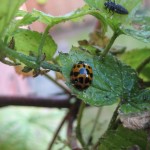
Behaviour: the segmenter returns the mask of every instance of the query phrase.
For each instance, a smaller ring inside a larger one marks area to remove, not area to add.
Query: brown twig
[[[48,150],[51,150],[56,139],[62,127],[70,114],[70,112],[68,112],[64,117],[61,122],[57,129],[56,130],[56,131],[50,144],[48,148]]]
[[[69,124],[68,125],[67,133],[68,137],[68,141],[70,141],[71,135],[72,135],[73,123],[75,119],[79,108],[80,103],[81,102],[77,100],[72,107],[70,107],[69,111],[62,120],[56,131],[50,144],[48,148],[48,150],[51,150],[54,143],[56,139],[57,138],[60,131],[66,120],[68,120]],[[71,144],[69,144],[73,150],[80,150],[80,147],[79,149],[76,141],[76,138],[75,138],[71,140]]]
[[[79,109],[77,120],[76,134],[78,139],[81,144],[83,148],[83,149],[88,150],[88,148],[83,138],[83,136],[81,130],[81,122],[83,114],[84,109],[86,106],[86,105],[82,100],[82,102]]]
[[[0,107],[9,106],[9,105],[22,106],[30,106],[41,107],[58,108],[70,108],[71,106],[70,101],[69,103],[70,97],[64,98],[57,96],[49,98],[33,97],[25,97],[21,96],[17,97],[11,96],[7,97],[9,96],[0,96]]]
[[[80,150],[82,149],[78,146],[77,141],[76,135],[73,133],[73,125],[75,118],[72,116],[70,116],[68,120],[68,126],[67,131],[68,141],[70,146],[72,150]]]
[[[76,119],[80,104],[80,101],[77,100],[74,106],[72,107],[70,117],[69,115],[68,120],[67,135],[69,144],[72,150],[80,150],[82,149],[78,146],[77,142],[77,139],[75,134],[73,130],[73,124],[75,120]]]

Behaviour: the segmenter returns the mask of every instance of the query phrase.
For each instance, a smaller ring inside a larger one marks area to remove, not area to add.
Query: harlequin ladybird
[[[115,3],[115,1],[113,2],[109,0],[108,1],[104,3],[106,9],[108,9],[113,12],[115,12],[119,14],[128,14],[128,12],[124,7],[120,5]]]
[[[70,76],[70,80],[74,87],[80,90],[82,90],[86,89],[91,85],[93,77],[93,74],[92,67],[82,61],[80,61],[80,62],[74,65],[71,71]]]

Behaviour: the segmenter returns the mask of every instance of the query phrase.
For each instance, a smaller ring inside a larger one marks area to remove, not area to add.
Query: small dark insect
[[[114,13],[115,12],[119,14],[128,14],[128,13],[127,9],[120,5],[115,3],[115,1],[113,2],[110,0],[108,0],[108,1],[104,3],[106,9],[110,9],[108,10],[111,11]]]

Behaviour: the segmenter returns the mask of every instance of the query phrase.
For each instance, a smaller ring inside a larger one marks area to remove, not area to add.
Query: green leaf
[[[135,11],[136,12],[132,14],[130,19],[130,23],[129,27],[127,27],[123,28],[123,32],[128,35],[133,37],[144,42],[150,42],[150,16],[149,18],[150,13],[150,9],[147,7],[143,8],[139,8],[139,9]]]
[[[121,60],[131,66],[135,69],[139,66],[141,62],[143,62],[146,58],[150,56],[150,49],[148,48],[142,48],[144,49],[139,49],[131,50],[126,52],[122,55],[120,56]],[[140,73],[140,77],[144,80],[146,81],[150,81],[150,64],[147,64]]]
[[[139,90],[141,91],[137,92],[135,96],[133,96],[129,102],[129,103],[121,105],[120,110],[123,114],[128,114],[139,113],[147,111],[150,111],[150,90],[148,89],[142,89],[144,90]]]
[[[41,34],[37,32],[28,30],[20,29],[16,32],[15,32],[14,36],[15,42],[15,48],[17,51],[27,55],[31,54],[36,56],[38,55],[38,51],[39,43],[41,42],[42,34]],[[54,41],[50,35],[47,35],[45,43],[43,49],[43,53],[47,54],[46,55],[46,60],[50,60],[53,56],[56,51],[57,47],[56,43]]]
[[[150,103],[143,103],[145,102],[138,103],[134,103],[136,102],[132,103],[133,104],[130,103],[121,105],[120,110],[120,112],[126,115],[131,114],[142,113],[140,112],[150,111]]]
[[[95,13],[93,9],[93,12],[89,14],[91,14],[98,18],[99,19],[103,19],[101,20],[107,22],[114,31],[119,30],[120,30],[120,34],[121,33],[131,36],[144,42],[150,42],[150,18],[149,20],[150,9],[143,8],[143,9],[140,8],[141,4],[141,0],[133,0],[135,1],[129,0],[117,0],[116,3],[122,6],[127,9],[129,13],[128,15],[124,15],[115,13],[112,15],[112,13],[105,9],[104,4],[107,1],[105,0],[85,0],[86,3],[91,7],[97,10],[98,8],[99,12]]]
[[[11,22],[8,27],[6,31],[6,34],[9,36],[13,35],[15,31],[16,32],[19,28],[19,27],[31,24],[37,20],[38,18],[39,17],[34,17],[31,15],[32,14],[24,11],[19,10],[16,15],[17,18],[18,16],[18,19],[11,21]]]
[[[48,25],[51,25],[52,26],[61,22],[63,22],[74,19],[80,17],[81,17],[89,13],[90,11],[88,6],[85,6],[81,8],[76,10],[77,11],[74,11],[63,16],[53,16],[40,11],[34,9],[32,12],[32,16],[34,17],[38,17],[40,19],[38,19],[39,21],[44,23]]]
[[[114,13],[105,8],[104,3],[107,1],[105,0],[83,0],[91,7],[97,9],[100,11],[99,14],[95,15],[97,17],[99,15],[101,15],[114,31],[117,30],[118,30],[122,31],[123,25],[124,24],[128,24],[129,26],[129,21],[133,12],[135,12],[134,10],[138,5],[140,1],[141,0],[133,0],[135,1],[129,0],[117,0],[116,3],[117,4],[121,5],[122,6],[128,10],[129,14],[124,15],[122,14]]]
[[[64,75],[66,79],[67,84],[75,95],[79,98],[92,105],[98,106],[109,105],[116,103],[118,99],[122,98],[126,100],[130,99],[130,96],[136,92],[138,87],[137,82],[137,77],[136,73],[133,69],[126,65],[122,63],[116,58],[109,54],[106,56],[104,60],[101,60],[99,56],[93,56],[91,55],[87,52],[83,51],[78,48],[73,47],[69,54],[66,54],[60,53],[60,59],[62,66],[62,72]],[[79,61],[83,61],[88,64],[93,68],[93,81],[91,86],[86,90],[80,91],[76,89],[71,85],[70,80],[70,73],[74,64],[78,63]]]
[[[37,17],[32,16],[32,14],[28,12],[25,12],[24,10],[24,12],[20,10],[17,14],[17,16],[23,17],[21,18],[16,20],[18,26],[28,25],[34,22],[39,18]]]
[[[0,35],[2,35],[2,34],[5,30],[9,24],[11,20],[12,20],[15,15],[15,14],[18,10],[18,9],[23,3],[24,2],[26,1],[24,0],[12,0],[14,1],[10,0],[1,0],[0,11]]]
[[[56,129],[58,124],[59,124],[62,117],[64,116],[65,112],[63,111],[59,111],[55,109],[51,111],[48,109],[35,108],[15,107],[8,107],[0,109],[0,123],[1,121],[0,128],[0,149],[3,150],[33,150],[33,148],[37,150],[46,150],[50,141],[51,140]],[[64,137],[64,133],[62,136],[62,134],[59,136]]]
[[[53,26],[56,24],[63,22],[81,17],[89,14],[94,16],[101,21],[104,25],[109,24],[111,28],[115,31],[119,31],[121,33],[129,35],[133,37],[141,40],[145,42],[146,42],[150,41],[149,22],[149,20],[147,16],[143,16],[146,14],[142,14],[140,20],[139,17],[137,14],[137,10],[139,11],[140,8],[139,7],[141,4],[141,0],[133,0],[135,1],[129,0],[119,0],[115,3],[118,4],[119,4],[128,10],[129,14],[125,15],[114,13],[112,16],[112,13],[105,9],[104,4],[107,1],[103,0],[85,0],[85,1],[89,6],[86,5],[83,7],[63,16],[54,17],[54,16],[46,14],[43,12],[37,10],[33,10],[31,14],[33,18],[38,18],[38,21],[42,22],[48,25]],[[143,25],[140,24],[140,28],[137,29],[137,23],[136,19],[137,20],[143,21],[141,20],[145,19]]]
[[[145,150],[146,149],[147,141],[147,133],[144,131],[140,130],[136,131],[130,130],[126,128],[124,128],[120,126],[116,131],[110,131],[105,135],[103,140],[102,140],[100,145],[99,150],[108,150],[113,149],[115,150],[128,149],[136,145],[138,145],[139,146],[141,150]]]
[[[137,102],[143,102],[141,101],[146,102],[150,102],[150,89],[144,89],[140,91],[139,92],[139,93],[131,99],[135,100]]]
[[[94,1],[90,0],[83,0],[91,7],[93,7],[98,9],[99,8],[102,6],[104,6],[104,1],[102,0],[92,0]]]

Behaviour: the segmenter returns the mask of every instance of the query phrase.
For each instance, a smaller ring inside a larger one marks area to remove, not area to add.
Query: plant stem
[[[82,147],[84,150],[88,150],[88,149],[84,141],[83,136],[81,132],[81,120],[83,115],[83,111],[86,105],[82,100],[81,106],[80,104],[79,112],[77,117],[77,121],[76,134],[77,137],[82,146]]]
[[[45,61],[44,60],[41,64],[41,67],[44,69],[49,69],[57,72],[61,72],[61,67],[60,66],[55,64],[51,64]]]
[[[77,117],[78,111],[79,111],[79,107],[81,103],[81,100],[77,99],[76,100],[76,101],[70,109],[70,114],[68,118],[68,123],[67,132],[67,136],[69,145],[72,150],[81,150],[81,147],[80,149],[79,145],[78,141],[74,132],[74,123]]]
[[[61,122],[56,131],[50,144],[48,148],[48,150],[51,150],[54,143],[62,127],[70,114],[70,112],[68,112],[64,117]]]
[[[73,122],[74,124],[75,119],[73,114],[69,116],[68,120],[67,135],[69,145],[72,150],[81,150],[81,149],[78,144],[78,142],[76,136],[75,137],[73,130],[74,132]]]
[[[9,48],[7,47],[2,47],[1,49],[0,47],[0,51],[2,51],[2,53],[9,57],[17,59],[21,62],[28,66],[29,67],[34,68],[32,69],[37,69],[37,63],[36,65],[37,61],[36,63],[37,58],[30,56],[25,55]],[[45,69],[49,69],[54,71],[61,72],[61,67],[57,65],[48,63],[49,62],[43,61],[41,63],[41,67],[43,67]]]
[[[20,96],[0,96],[0,107],[11,106],[26,106],[37,107],[54,108],[70,108],[72,105],[69,100],[70,100],[70,97],[64,98],[60,98],[60,96],[55,96],[47,98],[40,97],[36,97],[26,96],[28,97]]]
[[[45,30],[42,36],[41,41],[39,46],[38,51],[37,63],[39,66],[40,68],[41,61],[42,51],[46,38],[48,33],[51,26],[49,25],[48,25]]]
[[[108,127],[107,132],[111,131],[109,130],[114,130],[116,126],[116,121],[118,114],[118,110],[120,106],[120,103],[119,103],[114,112]]]
[[[106,56],[113,44],[116,39],[120,34],[119,31],[115,31],[117,32],[114,32],[112,37],[110,41],[104,50],[101,55],[103,59],[105,56]]]
[[[150,56],[148,56],[136,69],[139,74],[145,66],[149,63],[150,63]]]
[[[47,74],[45,74],[45,78],[46,77],[53,82],[59,87],[64,90],[67,94],[71,95],[71,93],[68,89],[58,82],[53,78],[49,75]]]

